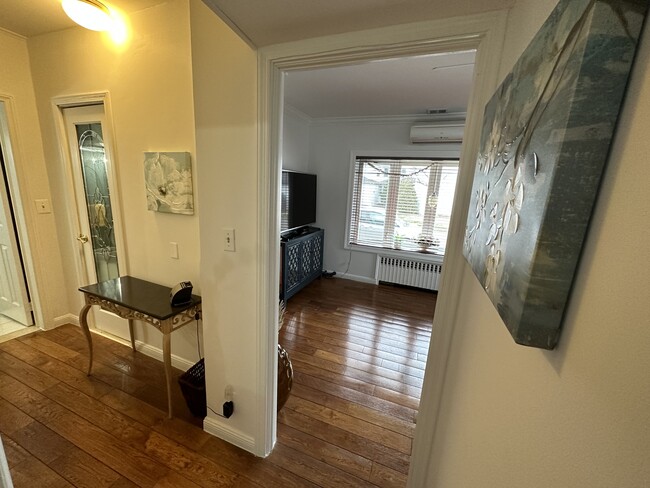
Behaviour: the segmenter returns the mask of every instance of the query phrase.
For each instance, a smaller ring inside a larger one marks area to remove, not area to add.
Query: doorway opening
[[[260,441],[255,448],[261,456],[267,455],[274,446],[276,431],[276,390],[268,386],[277,384],[277,335],[279,263],[280,236],[276,224],[279,220],[279,183],[282,157],[281,132],[284,93],[282,79],[285,73],[294,70],[349,64],[394,57],[423,55],[476,49],[476,72],[467,113],[467,125],[460,158],[461,164],[454,203],[454,216],[450,225],[443,275],[443,286],[439,293],[440,300],[436,311],[421,399],[421,411],[426,409],[426,416],[419,415],[413,446],[413,455],[409,480],[416,483],[424,479],[429,440],[434,436],[449,351],[462,282],[464,220],[471,190],[471,168],[461,162],[472,159],[478,146],[483,102],[493,91],[499,63],[493,63],[501,49],[506,18],[504,12],[496,12],[471,19],[424,22],[416,26],[351,34],[346,37],[270,48],[260,51],[260,130],[259,189],[260,235],[269,237],[260,250],[259,275],[262,281],[259,291],[258,308],[262,312],[258,339],[259,377],[258,389],[261,409],[265,414],[259,425]],[[414,465],[417,473],[411,477]]]
[[[287,302],[287,319],[280,333],[280,342],[293,361],[294,387],[286,405],[278,416],[278,442],[291,444],[291,437],[303,437],[306,446],[310,438],[333,451],[354,453],[346,462],[337,464],[333,456],[331,466],[373,482],[371,470],[405,484],[437,295],[428,291],[401,289],[384,284],[376,285],[376,263],[380,255],[394,255],[405,261],[426,260],[442,264],[456,180],[454,171],[451,192],[439,192],[443,161],[459,160],[462,143],[413,144],[408,138],[412,125],[464,123],[472,84],[475,50],[459,52],[376,59],[358,64],[290,71],[283,74],[284,90],[283,122],[281,134],[282,169],[315,174],[318,180],[317,219],[315,226],[324,229],[324,267],[336,276],[308,286]],[[435,250],[419,251],[417,241],[431,234],[435,226],[440,246]],[[358,155],[363,156],[367,167],[358,169]],[[356,225],[351,232],[356,210]]]
[[[0,340],[6,340],[30,332],[30,328],[35,324],[32,301],[26,268],[26,259],[25,250],[29,248],[21,244],[23,235],[19,232],[20,204],[19,193],[10,175],[14,174],[15,167],[11,142],[9,135],[8,119],[4,100],[0,102]]]

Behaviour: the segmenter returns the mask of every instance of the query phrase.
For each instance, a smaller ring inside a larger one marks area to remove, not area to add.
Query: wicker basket
[[[282,346],[278,344],[278,372],[277,411],[279,412],[288,399],[292,388],[293,374],[292,364],[286,351]]]
[[[205,377],[205,370],[204,359],[202,359],[194,365],[179,377],[179,382],[181,390],[189,409],[194,417],[206,417],[207,411]]]

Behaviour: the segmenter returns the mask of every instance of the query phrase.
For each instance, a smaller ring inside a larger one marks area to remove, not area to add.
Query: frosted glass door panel
[[[84,185],[84,192],[90,232],[90,241],[97,281],[105,281],[119,277],[119,266],[115,238],[112,206],[108,178],[107,162],[102,133],[102,127],[100,123],[91,123],[89,124],[75,124]]]

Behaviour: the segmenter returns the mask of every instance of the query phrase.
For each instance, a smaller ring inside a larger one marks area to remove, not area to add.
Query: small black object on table
[[[121,317],[128,320],[132,348],[135,352],[135,344],[133,328],[133,320],[139,320],[151,324],[163,334],[163,359],[166,379],[168,406],[168,417],[172,418],[171,386],[172,382],[171,353],[171,333],[201,317],[201,297],[193,294],[189,302],[180,306],[170,306],[170,288],[129,276],[123,276],[118,278],[78,288],[84,294],[85,304],[80,313],[79,320],[89,346],[89,362],[88,375],[91,375],[93,356],[92,340],[87,321],[87,316],[91,307],[96,305]]]

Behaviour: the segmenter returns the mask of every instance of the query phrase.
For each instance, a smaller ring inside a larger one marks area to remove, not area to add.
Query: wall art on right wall
[[[465,235],[464,255],[517,344],[552,349],[558,344],[563,317],[624,97],[640,34],[648,9],[649,0],[561,0],[486,106]]]

